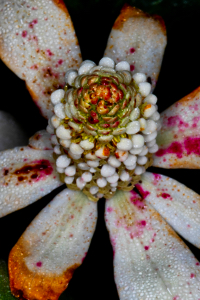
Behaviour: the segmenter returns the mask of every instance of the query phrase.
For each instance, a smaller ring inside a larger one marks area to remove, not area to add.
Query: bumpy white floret
[[[127,159],[124,161],[124,165],[127,166],[134,165],[136,163],[137,157],[135,155],[129,154]]]
[[[97,196],[100,200],[100,198],[104,197],[104,194],[100,193],[97,193],[96,197]]]
[[[108,160],[108,164],[111,165],[111,166],[116,168],[120,166],[121,164],[121,162],[114,156],[110,156]]]
[[[84,151],[79,145],[75,143],[71,143],[70,148],[70,152],[74,154],[75,155],[81,155]]]
[[[96,65],[93,61],[87,60],[83,62],[80,67],[78,71],[79,76],[80,75],[85,74]]]
[[[59,137],[61,139],[71,139],[71,131],[70,129],[66,129],[63,125],[61,125],[56,129],[56,133],[57,137]]]
[[[130,71],[130,64],[126,61],[122,61],[118,63],[115,68],[117,71],[121,71],[125,70]]]
[[[80,163],[77,165],[79,169],[84,170],[89,170],[89,168],[87,164],[85,163]]]
[[[115,155],[117,159],[121,162],[124,162],[128,157],[129,153],[126,151],[120,150],[116,150]]]
[[[70,184],[74,181],[74,177],[65,177],[64,181],[66,184]]]
[[[155,106],[151,104],[147,104],[145,108],[144,107],[143,116],[146,118],[148,118],[152,116],[156,111],[156,107]]]
[[[126,169],[130,170],[134,170],[136,166],[136,162],[135,164],[127,166],[126,165]]]
[[[76,180],[76,184],[79,189],[82,190],[86,184],[86,183],[83,179],[82,177],[78,177]]]
[[[107,177],[112,176],[115,172],[116,169],[113,167],[107,164],[105,164],[101,169],[101,174],[103,177]]]
[[[134,155],[137,155],[141,153],[143,149],[143,147],[139,147],[141,148],[132,148],[129,152]]]
[[[139,134],[135,134],[137,135],[133,135],[132,138],[132,142],[133,148],[141,148],[144,144],[144,139],[143,135]]]
[[[144,99],[144,103],[145,102],[155,105],[157,102],[157,98],[154,94],[150,94]]]
[[[105,151],[105,147],[102,147],[98,149],[95,153],[95,154],[98,158],[102,158],[103,159],[108,157],[110,155],[106,155],[107,152]]]
[[[55,105],[54,110],[55,113],[57,117],[61,118],[59,119],[64,119],[65,117],[64,104],[63,103],[59,103]]]
[[[85,156],[86,159],[91,160],[96,160],[97,158],[98,157],[94,154],[90,152],[91,153],[87,153]]]
[[[58,127],[60,124],[61,119],[55,115],[54,114],[51,118],[51,122],[54,128],[58,128]]]
[[[129,173],[127,171],[123,170],[120,175],[120,179],[123,181],[128,181],[130,178]]]
[[[133,109],[129,117],[131,121],[137,120],[139,118],[140,114],[140,109],[137,107]]]
[[[56,135],[52,135],[54,136],[51,136],[51,143],[54,145],[59,145],[59,143],[57,139]]]
[[[152,120],[147,120],[147,123],[146,128],[141,132],[144,134],[148,135],[154,132],[154,130],[155,132],[157,128],[157,124]]]
[[[91,168],[88,170],[92,173],[95,173],[96,171],[96,169],[92,168]]]
[[[107,181],[110,183],[116,183],[119,179],[119,175],[116,173],[115,173],[111,176],[107,177]]]
[[[62,174],[62,172],[63,174],[65,169],[64,168],[56,167],[57,172]]]
[[[79,154],[73,154],[69,149],[69,153],[68,151],[70,157],[76,160],[80,159],[81,158],[81,154],[77,155]]]
[[[154,132],[148,135],[145,135],[144,138],[145,142],[149,142],[156,138],[157,136],[157,131]]]
[[[94,148],[94,143],[91,142],[87,139],[88,140],[84,140],[80,142],[80,146],[85,150],[90,150]]]
[[[145,168],[140,166],[137,166],[135,169],[135,173],[136,175],[140,175],[145,172]]]
[[[106,186],[107,184],[107,180],[105,178],[101,177],[102,178],[98,178],[97,181],[97,185],[102,188]]]
[[[148,149],[149,153],[156,153],[157,152],[159,148],[157,144],[156,144]]]
[[[138,84],[142,82],[145,82],[146,80],[146,75],[143,73],[136,73],[132,76],[134,80],[137,84]]]
[[[61,154],[60,146],[58,145],[57,144],[54,148],[54,153],[59,154],[57,155]]]
[[[65,155],[62,155],[58,157],[56,161],[56,166],[60,168],[64,168],[68,167],[71,161],[71,159]]]
[[[55,105],[59,103],[60,103],[60,102],[64,97],[65,91],[63,89],[59,89],[55,91],[51,94],[51,101],[53,105]]]
[[[146,156],[139,156],[137,159],[137,163],[140,165],[145,165],[146,164],[148,160]]]
[[[143,118],[141,118],[138,120],[140,124],[140,131],[141,131],[145,130],[147,124],[145,119]]]
[[[147,154],[148,153],[148,149],[147,146],[144,145],[142,151],[141,150],[140,154],[137,155],[142,156],[143,156]]]
[[[140,94],[144,97],[148,96],[150,94],[151,88],[151,84],[147,82],[142,82],[138,84]]]
[[[112,191],[114,192],[118,189],[116,187],[112,187],[111,190]]]
[[[92,194],[96,194],[98,192],[99,188],[96,186],[92,186],[90,189],[90,193]]]
[[[117,187],[118,186],[118,182],[114,182],[116,183],[110,183],[110,186],[113,187]]]
[[[146,141],[146,146],[149,148],[155,145],[156,143],[156,139],[151,140],[153,141],[147,142]]]
[[[72,166],[68,166],[65,170],[65,174],[68,176],[74,176],[76,173],[76,168],[73,164]]]
[[[105,67],[114,68],[115,64],[115,62],[109,57],[104,57],[99,61],[99,65]]]
[[[70,139],[66,140],[68,139],[60,139],[60,141],[59,141],[61,145],[65,148],[69,148],[71,143],[71,140]]]
[[[49,125],[47,125],[46,130],[49,134],[53,134],[54,133],[54,129]]]
[[[87,161],[87,165],[94,168],[99,166],[99,160],[94,160],[96,161]]]
[[[118,143],[117,144],[117,148],[120,150],[126,150],[124,151],[129,150],[132,148],[132,141],[130,139],[126,138],[121,138],[120,142]]]
[[[65,75],[65,82],[69,84],[70,85],[71,85],[75,82],[74,81],[78,74],[77,70],[71,69],[72,70],[68,70]]]
[[[82,175],[82,179],[86,182],[90,182],[92,179],[92,174],[89,172],[84,172]]]
[[[137,121],[133,121],[129,123],[128,124],[126,128],[126,133],[131,135],[136,133],[140,131],[140,123]]]
[[[152,115],[151,117],[150,115],[150,119],[154,121],[158,121],[160,119],[160,115],[158,111],[155,111]]]

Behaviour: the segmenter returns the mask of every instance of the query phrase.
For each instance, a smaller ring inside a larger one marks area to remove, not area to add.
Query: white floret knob
[[[115,172],[116,169],[113,167],[107,164],[105,164],[101,169],[101,174],[103,177],[107,177],[112,176]]]
[[[70,152],[74,154],[75,155],[81,155],[84,151],[79,145],[75,143],[71,143],[70,148]]]
[[[74,181],[74,177],[65,177],[64,181],[66,184],[70,184]]]
[[[115,155],[117,159],[121,162],[123,162],[127,159],[129,154],[128,151],[118,150],[116,150]]]
[[[118,143],[117,144],[117,149],[121,150],[125,150],[126,151],[131,149],[132,147],[132,141],[130,139],[126,138],[121,138],[120,142]]]
[[[157,102],[157,98],[154,94],[150,94],[144,99],[144,103],[145,102],[155,105]]]
[[[126,61],[122,61],[118,63],[115,67],[115,68],[117,71],[121,71],[125,70],[130,71],[130,64]]]
[[[132,76],[134,80],[137,84],[147,81],[145,80],[147,79],[145,74],[143,73],[136,73]]]
[[[92,186],[89,191],[90,191],[91,194],[96,194],[98,192],[99,188],[96,186]]]
[[[73,84],[75,79],[78,75],[78,74],[77,70],[73,69],[69,70],[68,70],[65,75],[65,82],[69,84],[71,87],[72,85]]]
[[[80,146],[85,150],[90,150],[94,148],[94,143],[89,141],[88,139],[86,140],[84,140],[80,142]]]
[[[140,94],[144,97],[148,96],[150,94],[151,88],[151,84],[147,82],[142,82],[138,84]]]
[[[140,131],[140,123],[137,121],[133,121],[129,123],[128,124],[126,128],[126,133],[131,135],[136,133]]]
[[[92,69],[96,64],[92,61],[86,60],[88,61],[84,61],[81,65],[78,71],[79,76],[80,75],[85,74],[91,70],[89,69]]]
[[[64,97],[65,91],[63,89],[59,89],[55,91],[51,94],[51,101],[53,105],[55,105],[59,103],[60,103],[60,102]]]
[[[68,166],[65,170],[65,174],[68,176],[74,176],[76,173],[76,168],[73,164],[72,166]]]
[[[65,155],[61,155],[57,158],[56,162],[56,166],[60,168],[64,168],[68,167],[71,161],[71,159]]]
[[[51,118],[51,122],[54,128],[58,128],[60,124],[61,119],[55,115],[54,114]]]
[[[97,185],[102,188],[106,186],[107,184],[107,180],[105,178],[101,177],[102,178],[98,178],[97,181]]]
[[[89,172],[84,172],[82,175],[82,179],[86,182],[90,182],[92,179],[92,174]]]
[[[109,57],[104,57],[99,61],[99,65],[104,67],[108,67],[113,69],[115,65],[115,64],[114,60]]]
[[[144,144],[144,139],[143,135],[139,134],[134,135],[132,136],[132,140],[133,148],[141,148]]]
[[[130,178],[129,173],[127,171],[123,170],[120,175],[120,179],[123,181],[128,181]]]
[[[69,129],[67,129],[62,125],[60,125],[56,130],[56,134],[58,138],[63,139],[71,139],[71,132],[73,132]]]
[[[118,168],[121,164],[121,162],[114,156],[110,156],[108,160],[108,164],[112,166],[113,167]]]
[[[55,105],[54,110],[55,113],[58,118],[63,119],[65,118],[64,104],[63,103],[59,103]]]

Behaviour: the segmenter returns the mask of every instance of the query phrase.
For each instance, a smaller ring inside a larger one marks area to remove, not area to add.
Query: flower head
[[[159,17],[152,17],[134,8],[125,6],[115,23],[109,39],[105,55],[97,68],[91,60],[81,64],[79,51],[70,18],[62,2],[56,1],[43,2],[35,0],[29,3],[4,2],[1,8],[3,29],[1,52],[2,59],[25,80],[32,95],[44,115],[51,118],[46,131],[40,131],[30,139],[29,146],[15,148],[1,153],[1,216],[28,205],[54,189],[63,183],[60,178],[68,185],[73,185],[80,190],[80,184],[84,182],[83,192],[65,189],[60,193],[47,205],[26,230],[12,250],[9,257],[10,286],[13,294],[23,299],[56,300],[69,283],[74,271],[84,260],[95,228],[97,215],[97,204],[89,198],[100,198],[98,180],[105,181],[110,193],[116,194],[106,201],[105,218],[114,252],[115,281],[121,299],[179,299],[200,298],[199,285],[199,264],[189,250],[178,237],[169,224],[183,237],[198,247],[200,243],[199,203],[200,196],[175,180],[160,174],[137,172],[133,156],[139,165],[143,165],[146,153],[142,155],[143,164],[139,156],[144,150],[144,143],[149,152],[153,154],[154,166],[176,167],[198,167],[198,121],[200,94],[199,88],[167,110],[161,116],[161,130],[158,135],[157,142],[161,149],[157,152],[155,139],[159,115],[156,111],[156,97],[150,94],[150,80],[153,89],[156,83],[166,42],[165,28]],[[136,185],[137,191],[129,191],[130,187],[120,186],[121,182],[130,183],[132,176],[142,176]],[[54,23],[51,27],[45,24],[53,14]],[[52,31],[52,27],[56,28],[55,33],[56,43],[52,43]],[[12,13],[10,24],[6,17]],[[64,76],[68,85],[64,89]],[[94,182],[84,190],[90,180]],[[116,186],[122,190],[115,193]],[[52,103],[55,114],[52,118]],[[53,150],[57,157],[54,163]],[[64,68],[71,69],[65,74]],[[126,177],[122,176],[124,170]]]

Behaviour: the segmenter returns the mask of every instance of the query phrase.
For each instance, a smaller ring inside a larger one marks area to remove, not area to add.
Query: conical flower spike
[[[50,95],[54,90],[64,86],[64,75],[67,68],[77,67],[81,62],[80,50],[71,19],[63,1],[59,0],[41,1],[42,0],[24,1],[0,1],[0,25],[1,29],[0,40],[0,56],[6,65],[22,79],[25,80],[28,89],[34,101],[39,108],[43,116],[47,118],[52,115],[52,106],[50,100]]]
[[[150,94],[151,86],[146,80],[146,75],[139,73],[132,77],[129,62],[123,61],[116,65],[110,57],[103,57],[97,66],[91,61],[84,61],[78,70],[68,70],[66,74],[66,85],[64,90],[60,89],[51,94],[51,98],[55,114],[49,121],[47,131],[52,134],[52,142],[55,146],[54,153],[56,160],[57,170],[60,174],[61,181],[65,182],[70,189],[81,190],[88,196],[90,200],[96,201],[103,196],[110,199],[117,189],[131,190],[138,181],[141,175],[152,163],[152,154],[158,150],[155,140],[157,133],[159,116],[156,105],[157,99],[155,95]],[[151,118],[156,115],[156,122]],[[149,141],[154,142],[150,147]]]

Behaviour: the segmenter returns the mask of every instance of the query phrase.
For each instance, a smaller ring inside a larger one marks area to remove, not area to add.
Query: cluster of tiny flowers
[[[157,110],[157,97],[151,93],[151,84],[147,82],[146,74],[141,73],[137,73],[132,76],[130,72],[130,66],[128,62],[122,61],[115,65],[114,61],[108,57],[102,58],[97,66],[94,62],[87,60],[83,62],[78,70],[68,70],[65,76],[66,84],[65,89],[59,89],[52,93],[51,98],[55,113],[48,123],[47,130],[51,135],[51,141],[54,146],[54,151],[56,158],[56,163],[57,171],[61,174],[64,182],[72,188],[74,184],[77,189],[84,190],[84,186],[89,186],[88,192],[96,198],[100,198],[104,196],[104,189],[109,186],[111,194],[115,192],[117,188],[121,188],[120,182],[131,182],[133,176],[138,176],[145,172],[151,154],[157,152],[158,148],[156,141],[157,132],[159,129],[159,120],[160,116]]]

